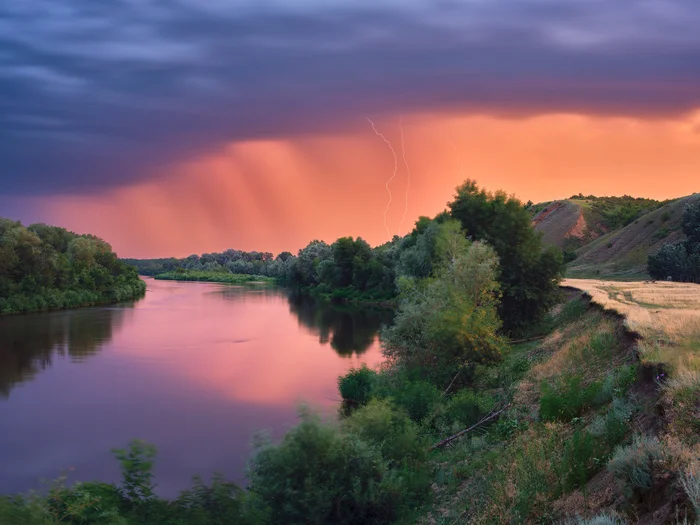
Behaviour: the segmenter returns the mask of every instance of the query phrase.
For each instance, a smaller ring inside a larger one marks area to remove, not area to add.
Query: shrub
[[[355,434],[342,432],[337,428],[321,423],[318,417],[308,413],[302,413],[302,422],[287,433],[280,444],[257,443],[255,453],[251,461],[249,476],[251,490],[269,510],[271,523],[329,523],[348,524],[385,523],[396,519],[404,506],[416,504],[430,489],[425,474],[419,471],[408,476],[404,470],[394,470],[382,455],[379,447],[368,443]]]
[[[595,467],[594,461],[595,457],[595,444],[593,438],[588,432],[582,431],[576,431],[570,440],[565,444],[561,460],[559,466],[559,470],[561,487],[563,492],[568,492],[578,487],[584,487]]]
[[[424,458],[426,447],[419,438],[417,426],[406,414],[394,408],[388,400],[372,400],[369,404],[357,410],[343,422],[343,429],[350,433],[358,436],[364,441],[379,448],[383,456],[395,464],[401,464],[405,462],[413,462]]]
[[[641,496],[653,489],[654,483],[655,464],[665,458],[666,452],[664,447],[656,437],[638,436],[634,438],[632,445],[617,448],[612,458],[608,464],[608,468],[622,485],[627,496]]]
[[[577,416],[595,404],[602,387],[602,382],[595,382],[587,386],[582,386],[582,375],[569,375],[561,378],[558,385],[553,386],[544,380],[541,385],[540,412],[541,419],[549,421],[556,420],[568,421]]]
[[[629,422],[635,407],[631,402],[619,398],[615,398],[608,412],[603,416],[598,416],[591,425],[590,430],[593,435],[602,439],[610,451],[623,440],[629,431]]]
[[[155,446],[140,440],[133,440],[126,449],[114,449],[113,453],[120,463],[122,471],[122,483],[120,490],[122,498],[127,502],[129,507],[134,508],[147,504],[155,499],[152,469],[156,451]]]
[[[51,489],[47,498],[47,506],[50,513],[57,522],[75,524],[111,524],[119,515],[122,500],[116,487],[110,484],[94,482],[95,483],[78,483],[69,488],[63,487]]]
[[[168,518],[163,521],[170,524],[179,523],[190,525],[226,525],[233,523],[240,525],[247,523],[256,523],[255,513],[246,508],[246,494],[235,484],[227,481],[220,475],[214,475],[208,486],[200,477],[195,477],[191,488],[182,492],[172,503]]]
[[[570,323],[578,319],[585,314],[588,309],[587,303],[581,298],[577,298],[577,299],[567,302],[563,305],[561,311],[557,314],[556,325],[561,325]]]
[[[462,427],[467,427],[479,421],[482,417],[490,412],[495,407],[496,401],[493,397],[487,394],[482,394],[476,393],[470,390],[463,390],[452,396],[445,409],[445,416],[449,422],[458,424]]]
[[[378,374],[364,364],[360,369],[352,369],[344,376],[338,377],[338,388],[344,404],[350,408],[362,406],[368,403],[371,398],[374,385]]]
[[[425,381],[417,381],[403,384],[398,390],[393,393],[393,398],[398,407],[405,409],[411,419],[417,422],[421,421],[432,414],[442,397],[440,391],[432,384]]]
[[[700,461],[694,461],[683,471],[680,477],[681,484],[695,510],[696,518],[700,520]]]

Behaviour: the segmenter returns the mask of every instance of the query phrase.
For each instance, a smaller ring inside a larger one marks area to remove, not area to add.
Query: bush
[[[632,445],[618,447],[608,465],[608,469],[622,485],[625,492],[628,497],[636,496],[640,497],[652,490],[654,483],[654,475],[657,463],[665,458],[666,454],[665,446],[655,437],[638,436],[634,438]]]
[[[416,461],[424,459],[426,447],[419,437],[417,425],[404,413],[394,408],[388,400],[373,400],[367,405],[357,410],[342,423],[344,430],[359,437],[364,441],[379,448],[384,458],[396,465],[402,464],[407,462],[412,464]]]
[[[358,369],[352,369],[344,376],[338,377],[338,388],[344,404],[350,409],[356,407],[363,406],[368,403],[372,396],[372,391],[377,379],[377,372],[364,365]]]
[[[681,484],[695,510],[696,518],[700,520],[700,461],[694,461],[684,470],[680,477]]]
[[[397,405],[405,410],[413,421],[420,422],[433,413],[434,409],[439,403],[442,396],[439,390],[432,384],[424,381],[404,383],[392,396]]]
[[[463,390],[452,396],[445,409],[445,416],[448,421],[453,424],[457,424],[461,427],[467,427],[477,422],[492,410],[496,404],[496,400],[491,396],[487,394],[481,394],[468,390]]]
[[[258,443],[251,464],[249,476],[251,490],[269,510],[271,523],[357,524],[385,523],[396,519],[403,507],[415,505],[428,493],[429,485],[425,472],[415,471],[410,475],[403,469],[391,469],[389,461],[382,456],[380,448],[365,441],[355,434],[342,432],[337,428],[321,423],[317,416],[302,412],[302,422],[287,433],[280,444]]]
[[[603,416],[598,416],[592,423],[590,430],[593,435],[603,440],[609,450],[613,450],[626,436],[630,429],[629,424],[635,407],[631,402],[615,397],[607,413]]]
[[[556,317],[556,325],[562,325],[570,323],[582,317],[588,311],[588,305],[581,297],[574,300],[566,302]]]
[[[569,375],[561,378],[558,385],[553,386],[544,380],[541,385],[540,410],[540,417],[547,421],[557,420],[568,421],[582,413],[595,404],[602,387],[602,382],[595,382],[587,386],[582,386],[582,375]]]
[[[575,488],[584,486],[595,469],[595,465],[594,461],[596,452],[594,440],[588,432],[582,431],[576,431],[570,440],[565,444],[562,457],[558,469],[560,478],[561,488],[563,493],[569,492]]]

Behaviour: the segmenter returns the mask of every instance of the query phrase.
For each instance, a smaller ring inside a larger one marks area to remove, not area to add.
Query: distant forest
[[[134,268],[120,261],[107,242],[92,235],[79,235],[62,228],[39,224],[24,227],[20,222],[0,218],[0,314],[13,314],[52,310],[133,300],[144,295],[145,285]]]
[[[125,263],[135,266],[142,275],[156,276],[166,273],[180,272],[184,277],[195,272],[214,272],[268,276],[334,300],[375,302],[389,300],[397,297],[402,279],[425,279],[434,273],[438,253],[442,251],[455,224],[469,241],[484,241],[494,249],[499,259],[498,267],[500,303],[500,315],[506,330],[516,330],[542,318],[554,301],[563,269],[562,255],[560,249],[544,247],[539,236],[532,227],[530,214],[520,201],[502,192],[490,193],[477,187],[475,182],[468,180],[458,188],[454,200],[447,205],[449,209],[433,218],[421,217],[412,232],[404,237],[395,236],[391,241],[374,248],[361,238],[343,237],[331,244],[317,240],[312,241],[295,255],[286,251],[276,256],[268,252],[246,252],[230,249],[223,252],[195,255],[180,259],[173,258],[144,260],[124,259]]]

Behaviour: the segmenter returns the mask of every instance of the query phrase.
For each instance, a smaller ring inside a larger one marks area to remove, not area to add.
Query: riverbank
[[[196,271],[175,271],[163,273],[153,277],[157,280],[190,281],[231,284],[275,284],[277,280],[270,277],[258,275],[236,274],[218,272]]]

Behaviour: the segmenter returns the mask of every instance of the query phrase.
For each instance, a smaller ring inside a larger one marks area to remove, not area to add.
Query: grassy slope
[[[688,196],[664,203],[649,201],[639,202],[639,217],[626,226],[611,225],[609,213],[619,209],[620,203],[608,198],[594,199],[570,199],[535,205],[531,208],[536,231],[542,232],[544,243],[567,249],[576,249],[577,258],[568,265],[567,276],[577,278],[601,278],[621,280],[632,280],[647,279],[646,264],[648,256],[665,244],[675,242],[683,238],[680,228],[684,205],[696,196]],[[585,224],[578,220],[582,214]],[[571,237],[573,231],[577,236]]]
[[[679,475],[698,454],[697,418],[693,416],[694,405],[687,400],[697,399],[700,391],[697,368],[691,378],[681,381],[689,372],[668,373],[672,378],[661,389],[657,377],[664,365],[645,358],[640,364],[636,341],[619,314],[606,312],[578,292],[570,290],[567,302],[555,310],[547,336],[543,340],[515,345],[501,366],[481,380],[479,387],[507,400],[511,407],[487,430],[474,431],[433,457],[437,481],[434,485],[434,498],[419,523],[556,523],[614,513],[626,523],[673,523],[686,517],[691,524],[695,512],[679,481]],[[666,450],[666,458],[655,466],[651,496],[639,500],[632,496],[606,466],[617,448],[631,442],[633,435],[658,436]],[[602,393],[571,415],[551,418],[552,401],[576,404],[584,390],[595,384],[604,385]],[[581,377],[579,393],[565,387],[567,377]],[[555,388],[546,395],[545,383]]]
[[[577,259],[570,263],[567,276],[585,278],[610,278],[632,280],[648,278],[646,267],[648,255],[655,252],[663,245],[682,239],[680,228],[684,205],[694,196],[689,196],[669,202],[659,208],[644,215],[624,228],[603,235],[577,250]]]
[[[581,208],[579,204],[570,200],[563,200],[550,203],[534,216],[533,220],[536,230],[543,234],[543,240],[546,244],[564,247],[567,239],[567,235],[575,226],[579,218],[581,212]]]

